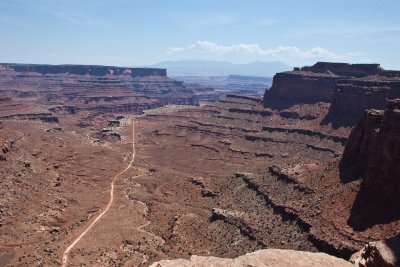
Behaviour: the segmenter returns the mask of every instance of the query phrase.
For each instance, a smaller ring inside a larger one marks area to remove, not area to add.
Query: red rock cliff
[[[328,114],[325,120],[326,123],[331,122],[335,126],[352,126],[359,120],[366,109],[384,109],[388,99],[392,99],[400,97],[400,79],[395,76],[383,76],[383,73],[377,76],[370,76],[358,79],[349,79],[339,80],[333,94],[332,103]],[[388,74],[397,73],[393,71],[392,72],[388,72]]]
[[[353,206],[353,210],[352,215],[349,220],[349,224],[357,228],[364,229],[378,223],[387,223],[400,218],[400,172],[400,99],[396,99],[388,102],[388,107],[384,112],[374,111],[366,111],[357,126],[352,130],[341,161],[340,165],[343,181],[345,182],[359,178],[363,179],[359,193]]]
[[[273,105],[287,105],[289,106],[298,103],[306,103],[327,102],[331,102],[332,92],[336,85],[337,80],[341,77],[329,73],[325,74],[299,71],[293,71],[289,72],[285,72],[276,74],[273,79],[273,84],[270,90],[265,90],[263,105],[266,107]]]
[[[337,63],[319,62],[314,65],[309,67],[297,68],[293,71],[279,73],[274,76],[272,88],[265,91],[263,103],[265,107],[271,107],[275,106],[280,107],[290,106],[299,103],[332,102],[332,95],[335,90],[337,82],[342,79],[347,78],[363,77],[380,74],[385,71],[377,64],[357,64]]]
[[[399,202],[400,196],[400,116],[400,99],[389,101],[387,110],[385,111],[379,131],[376,138],[375,148],[372,148],[367,168],[364,174],[364,183],[370,191],[375,191],[386,194],[388,198],[393,198],[394,201]]]

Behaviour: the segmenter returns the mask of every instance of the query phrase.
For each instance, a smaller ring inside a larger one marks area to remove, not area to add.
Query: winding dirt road
[[[68,264],[68,257],[69,253],[74,247],[90,230],[104,215],[108,212],[112,205],[114,200],[114,185],[115,181],[131,167],[134,161],[135,157],[135,145],[134,138],[135,134],[134,127],[135,123],[133,120],[132,125],[132,155],[131,160],[125,169],[123,170],[113,177],[111,184],[110,195],[110,199],[106,207],[102,213],[98,215],[90,225],[67,247],[63,253],[62,258],[62,262],[61,266],[66,267]]]

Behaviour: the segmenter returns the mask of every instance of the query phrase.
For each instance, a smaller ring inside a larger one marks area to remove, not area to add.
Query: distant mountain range
[[[280,62],[269,62],[255,61],[251,63],[243,64],[236,64],[228,62],[220,61],[192,60],[182,60],[180,61],[166,61],[154,64],[146,67],[166,68],[169,76],[217,76],[240,75],[250,76],[271,77],[278,72],[287,71],[293,68]]]

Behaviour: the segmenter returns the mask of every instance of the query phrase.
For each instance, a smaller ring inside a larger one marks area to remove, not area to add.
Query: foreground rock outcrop
[[[400,218],[400,204],[398,200],[400,197],[400,167],[399,163],[400,157],[400,99],[396,99],[388,102],[387,110],[383,111],[370,110],[365,112],[358,125],[352,130],[340,164],[342,179],[345,182],[361,178],[363,179],[359,193],[353,207],[353,215],[349,220],[350,224],[357,228],[364,228],[372,225],[378,222],[389,222],[394,220]]]
[[[260,250],[250,253],[244,255],[234,259],[230,259],[214,257],[198,256],[193,256],[188,260],[183,259],[171,260],[165,260],[154,263],[150,266],[155,267],[167,267],[171,266],[194,267],[230,266],[231,267],[254,266],[275,267],[279,267],[283,266],[288,267],[311,267],[309,266],[318,267],[355,267],[352,264],[342,259],[337,258],[324,253],[318,253],[304,252],[291,250],[269,249],[264,250]]]

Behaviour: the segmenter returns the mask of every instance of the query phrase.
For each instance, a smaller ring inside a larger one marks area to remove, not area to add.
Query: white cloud
[[[187,51],[194,51],[217,55],[221,56],[233,54],[254,56],[255,57],[267,57],[279,59],[300,59],[304,60],[311,59],[318,59],[320,58],[336,60],[344,59],[359,56],[361,53],[349,53],[341,54],[335,53],[327,49],[320,47],[315,47],[308,50],[302,50],[295,46],[283,46],[283,45],[268,49],[264,49],[257,44],[246,44],[244,43],[225,46],[219,45],[215,43],[207,41],[198,41],[186,47],[173,47],[168,49],[167,54],[171,55]]]

